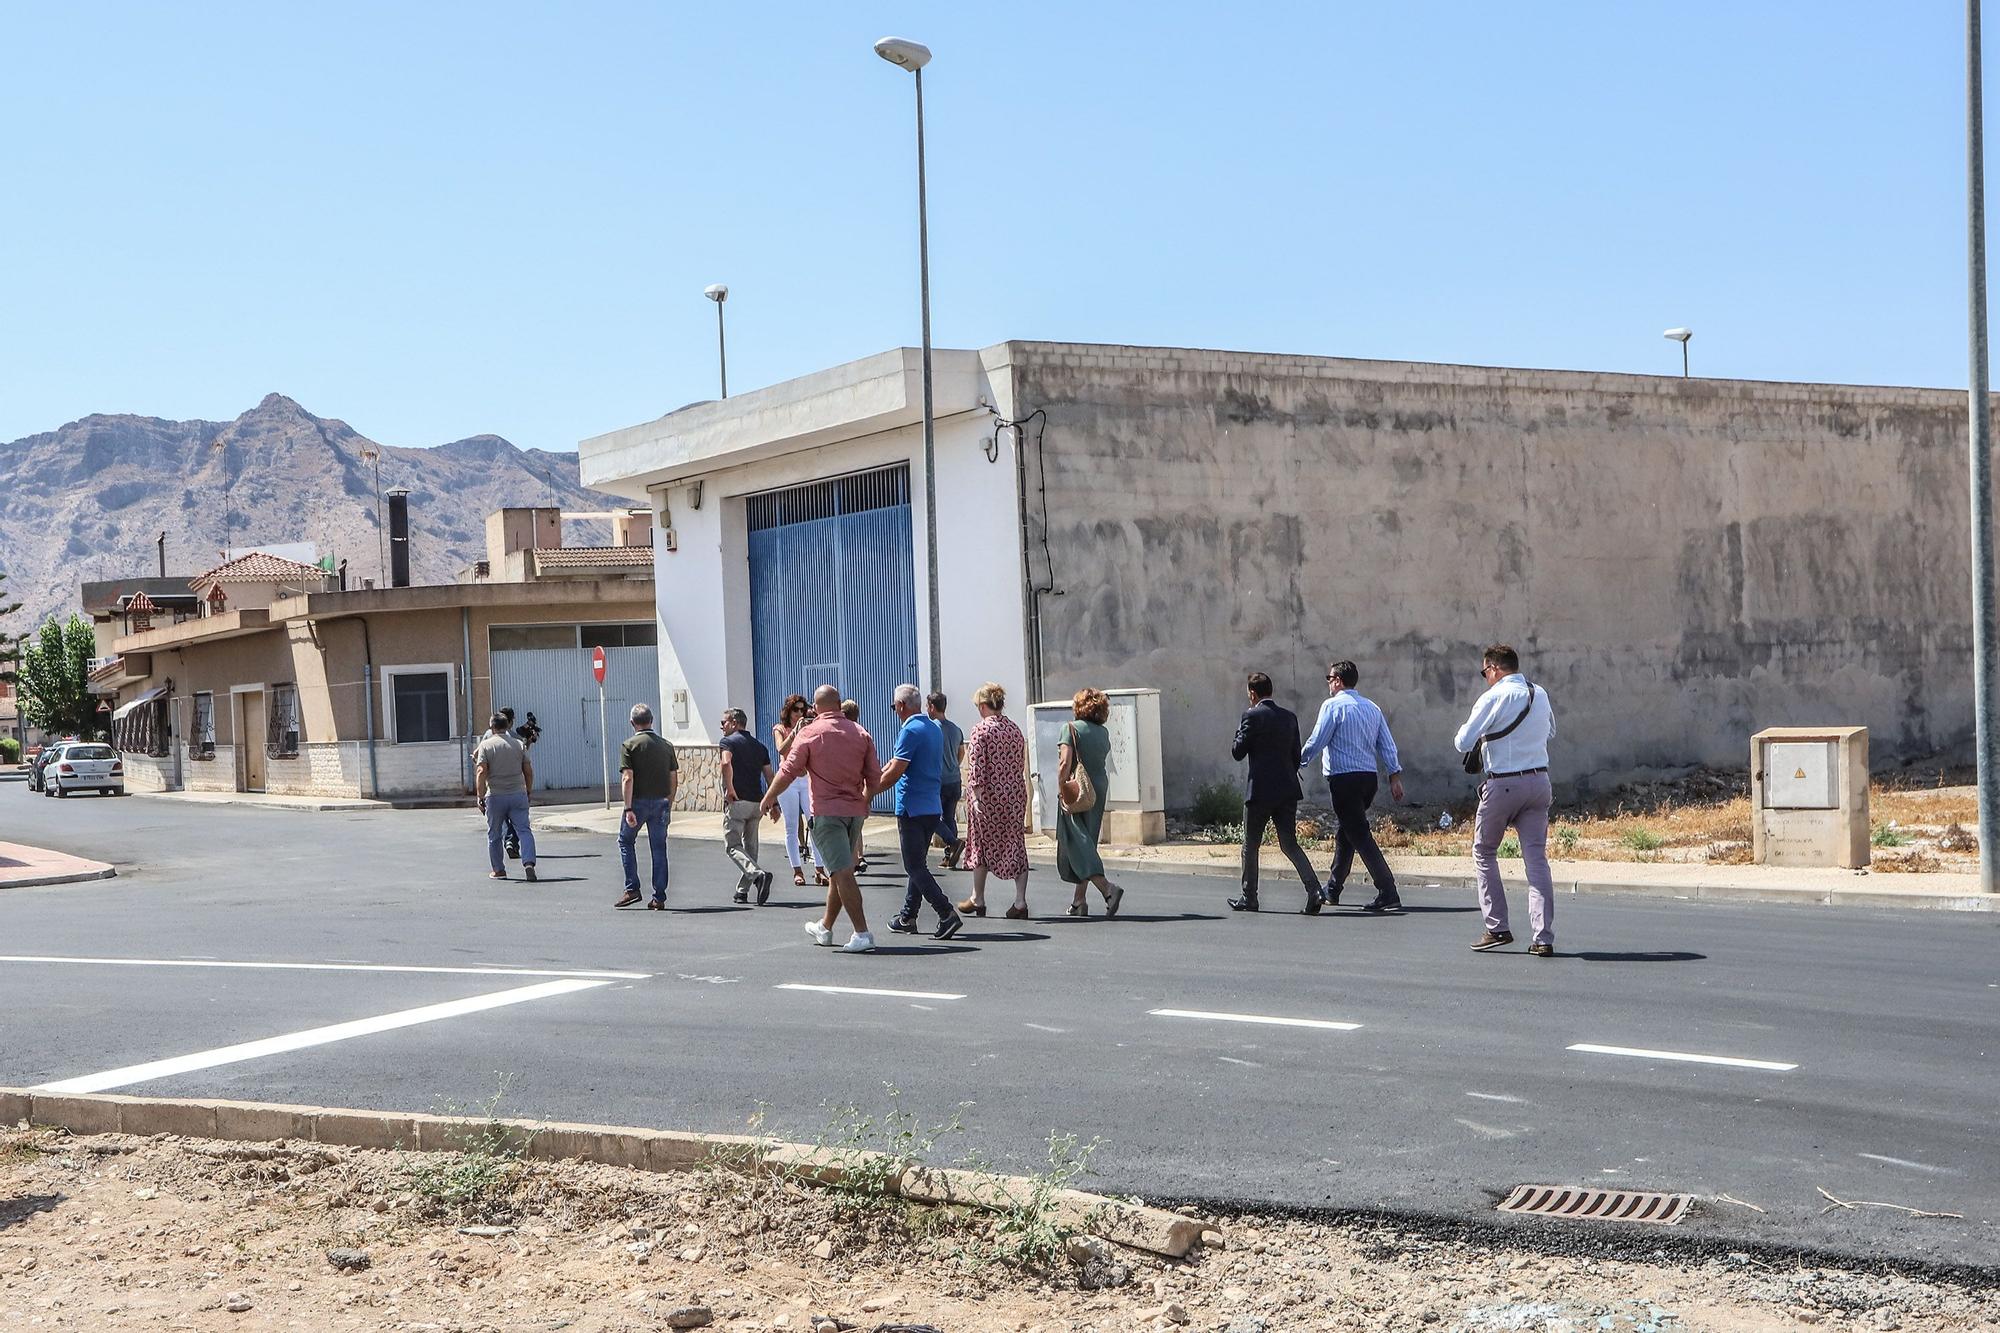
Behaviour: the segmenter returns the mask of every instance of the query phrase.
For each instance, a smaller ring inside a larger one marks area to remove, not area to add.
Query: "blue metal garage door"
[[[766,739],[785,697],[831,682],[861,706],[861,724],[870,732],[885,763],[893,747],[897,724],[891,704],[895,685],[918,681],[909,469],[902,465],[747,497],[747,522],[757,730]],[[894,802],[886,793],[876,808],[890,810]]]

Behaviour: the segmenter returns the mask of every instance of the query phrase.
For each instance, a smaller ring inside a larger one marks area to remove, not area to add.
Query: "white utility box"
[[[1871,864],[1868,735],[1866,727],[1805,728],[1783,727],[1764,730],[1753,736],[1751,758],[1751,798],[1753,822],[1753,859],[1757,864],[1857,868]]]
[[[1111,709],[1106,724],[1112,742],[1107,762],[1106,808],[1100,837],[1106,843],[1129,845],[1155,844],[1165,840],[1164,790],[1160,734],[1160,692],[1156,689],[1106,689]],[[1034,703],[1030,708],[1031,818],[1037,831],[1052,831],[1060,808],[1058,797],[1059,744],[1063,728],[1075,718],[1071,700]]]

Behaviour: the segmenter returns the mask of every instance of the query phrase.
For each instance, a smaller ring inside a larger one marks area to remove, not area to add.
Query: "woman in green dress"
[[[1106,766],[1111,745],[1108,729],[1109,700],[1101,690],[1085,688],[1073,696],[1074,720],[1064,728],[1059,745],[1059,785],[1069,782],[1079,763],[1087,774],[1097,798],[1090,808],[1075,814],[1059,810],[1056,819],[1058,874],[1075,888],[1068,915],[1078,917],[1089,916],[1086,885],[1095,885],[1103,896],[1106,917],[1116,917],[1125,891],[1107,881],[1097,845],[1106,802],[1107,782]]]

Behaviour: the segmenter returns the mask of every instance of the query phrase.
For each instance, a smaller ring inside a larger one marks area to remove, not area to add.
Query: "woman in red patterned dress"
[[[1025,843],[1025,819],[1028,802],[1025,740],[1019,727],[1004,715],[1005,691],[1001,685],[988,682],[973,695],[981,720],[967,738],[964,784],[968,816],[968,848],[964,864],[972,871],[972,895],[958,906],[964,914],[985,917],[985,885],[988,874],[1015,881],[1015,902],[1003,915],[1016,921],[1028,918],[1027,887],[1029,867]]]

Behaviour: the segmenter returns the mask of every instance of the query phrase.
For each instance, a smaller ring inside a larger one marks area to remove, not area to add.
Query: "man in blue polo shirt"
[[[943,775],[944,738],[937,724],[924,714],[922,696],[913,684],[902,684],[894,691],[893,708],[902,723],[891,762],[884,766],[872,793],[878,795],[894,784],[900,849],[908,886],[902,912],[889,923],[892,933],[917,934],[920,902],[929,902],[941,920],[933,938],[946,941],[959,932],[963,921],[938,884],[928,865],[928,848],[942,818],[941,784]]]

